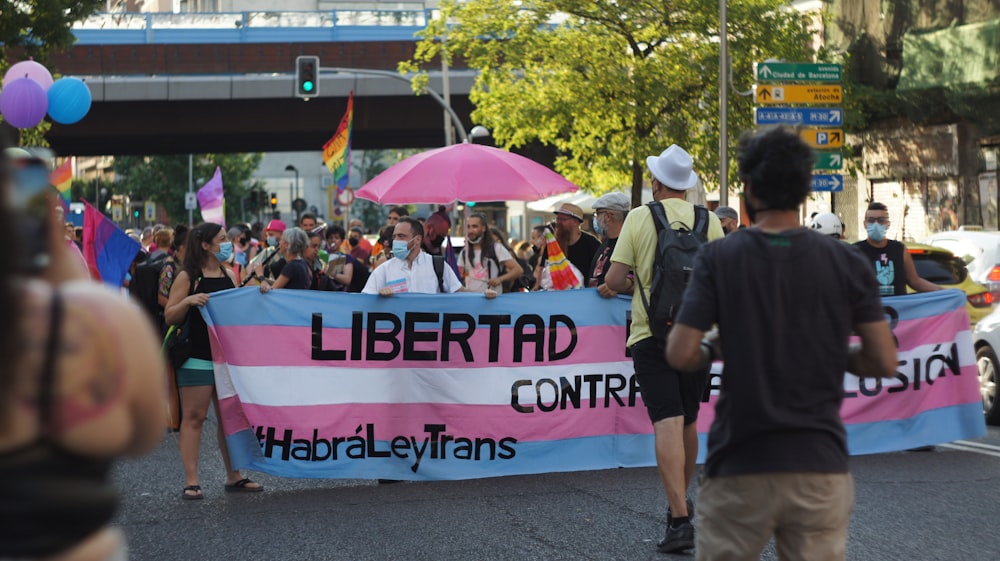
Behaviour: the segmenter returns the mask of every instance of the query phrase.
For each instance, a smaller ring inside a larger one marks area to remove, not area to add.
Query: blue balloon
[[[78,122],[88,113],[91,106],[92,98],[89,88],[82,80],[71,77],[64,77],[54,82],[47,92],[48,98],[48,114],[53,121],[66,125]]]

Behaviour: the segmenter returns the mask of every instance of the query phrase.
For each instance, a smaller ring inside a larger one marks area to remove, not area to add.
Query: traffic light
[[[302,98],[310,98],[319,95],[319,56],[297,56],[296,61],[295,88],[295,95]]]
[[[274,211],[277,207],[278,201],[277,194],[275,193],[271,193],[270,200],[270,205]]]

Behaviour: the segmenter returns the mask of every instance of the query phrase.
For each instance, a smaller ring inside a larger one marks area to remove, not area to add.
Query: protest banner
[[[456,479],[655,465],[651,428],[625,347],[630,299],[601,299],[594,289],[537,293],[512,293],[490,301],[477,294],[377,296],[280,289],[264,295],[252,287],[214,294],[202,312],[209,324],[223,424],[234,465],[286,477],[335,478]],[[985,432],[968,321],[960,291],[884,299],[899,345],[900,368],[897,379],[860,381],[847,375],[843,410],[852,453],[873,453],[978,436]],[[723,365],[717,362],[698,424],[703,454]]]

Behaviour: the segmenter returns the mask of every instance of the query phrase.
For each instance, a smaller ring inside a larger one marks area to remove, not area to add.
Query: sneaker
[[[687,497],[686,501],[688,516],[692,523],[695,517],[695,513],[693,503],[691,499]],[[669,506],[668,506],[666,518],[668,527],[672,525],[672,515]]]
[[[690,523],[683,523],[676,528],[670,527],[667,528],[665,538],[657,545],[657,550],[662,553],[675,553],[694,548],[694,526]]]

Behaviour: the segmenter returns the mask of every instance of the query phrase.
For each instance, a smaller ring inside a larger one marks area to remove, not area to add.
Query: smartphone
[[[22,255],[16,269],[22,273],[37,274],[46,269],[50,264],[48,225],[51,196],[56,191],[49,181],[49,170],[44,160],[36,157],[16,157],[11,160],[12,205],[15,223],[24,238],[21,245]]]

